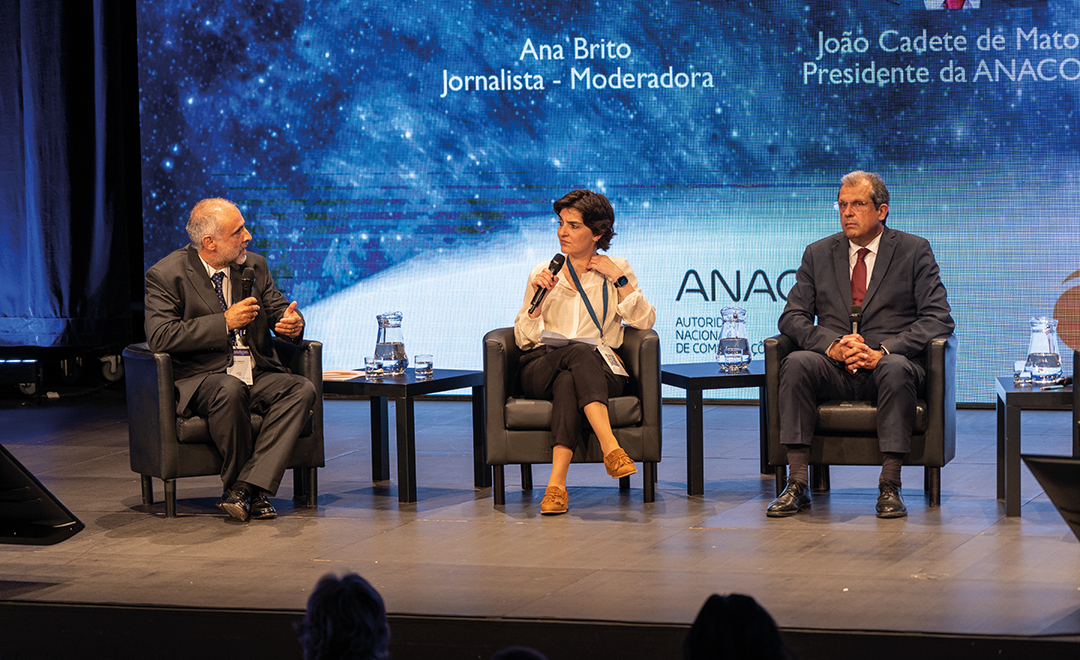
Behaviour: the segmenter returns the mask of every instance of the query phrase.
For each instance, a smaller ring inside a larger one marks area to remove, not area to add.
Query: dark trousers
[[[284,373],[257,372],[250,387],[235,377],[224,373],[208,375],[195,392],[189,405],[192,411],[208,419],[209,432],[223,459],[221,478],[226,489],[238,481],[244,481],[275,495],[297,440],[307,422],[316,397],[315,389],[311,382],[302,376]],[[254,439],[251,424],[251,413],[262,415],[263,421],[258,436]]]
[[[583,409],[588,403],[599,402],[607,406],[609,397],[619,396],[624,390],[628,381],[626,377],[615,375],[606,364],[594,346],[578,343],[571,343],[526,362],[523,367],[521,377],[523,393],[526,397],[552,401],[551,429],[557,444],[574,449],[582,437],[582,431],[585,421]]]
[[[877,408],[877,429],[881,452],[909,453],[918,393],[924,390],[926,374],[925,365],[900,355],[885,355],[873,370],[859,370],[854,376],[823,354],[810,351],[794,351],[781,362],[779,385],[780,443],[787,445],[810,445],[817,420],[817,406],[820,402],[834,399],[875,401]]]

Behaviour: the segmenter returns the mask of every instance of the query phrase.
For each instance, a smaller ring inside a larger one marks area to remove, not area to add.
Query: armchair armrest
[[[780,444],[779,395],[779,374],[781,361],[796,348],[795,341],[782,333],[764,340],[764,353],[766,380],[766,400],[769,434],[768,442],[769,450],[769,462],[773,465],[786,465],[786,452]]]
[[[483,344],[484,402],[484,413],[486,437],[485,446],[487,456],[505,456],[507,452],[507,437],[505,411],[506,400],[515,389],[512,379],[517,378],[517,367],[521,352],[516,345],[513,328],[501,328],[490,331],[485,335]]]
[[[304,340],[297,344],[285,339],[274,337],[273,344],[283,365],[291,372],[304,377],[312,383],[316,392],[316,397],[309,426],[302,435],[309,435],[317,436],[317,443],[310,444],[322,452],[323,406],[324,392],[323,388],[322,347],[321,341]],[[322,462],[321,457],[318,462]]]
[[[129,433],[129,459],[133,471],[143,474],[175,474],[178,464],[176,429],[176,401],[171,357],[166,353],[154,353],[145,342],[127,346],[122,353],[124,361]]]
[[[958,339],[955,334],[932,339],[927,350],[927,378],[926,383],[927,427],[927,461],[933,466],[943,466],[955,457],[955,435],[956,385],[955,370]],[[932,448],[942,446],[942,455],[928,455]],[[933,436],[942,432],[940,444]]]
[[[1073,399],[1072,416],[1073,438],[1073,456],[1080,456],[1080,351],[1074,351],[1073,356],[1073,371],[1072,375],[1073,381]]]
[[[662,407],[660,373],[660,343],[658,334],[652,329],[644,330],[628,327],[624,331],[623,343],[617,351],[618,355],[622,358],[633,383],[637,389],[636,393],[642,404],[642,426],[660,426]]]

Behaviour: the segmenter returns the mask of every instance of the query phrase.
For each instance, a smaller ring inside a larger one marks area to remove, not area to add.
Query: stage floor
[[[995,418],[992,410],[959,410],[956,460],[942,470],[942,506],[930,509],[923,495],[921,468],[903,468],[908,518],[882,521],[874,516],[877,468],[833,467],[831,492],[815,496],[812,510],[787,519],[766,519],[764,509],[775,491],[773,477],[758,474],[756,406],[705,406],[705,496],[686,496],[685,423],[682,405],[664,405],[664,448],[655,503],[643,504],[639,473],[626,493],[597,465],[573,465],[569,474],[570,513],[542,518],[538,512],[548,468],[534,467],[535,491],[521,491],[517,468],[507,468],[507,505],[496,509],[490,490],[472,487],[470,405],[466,402],[424,400],[416,402],[418,503],[399,505],[395,482],[371,483],[367,400],[326,400],[327,467],[319,472],[319,508],[293,508],[290,474],[275,500],[280,518],[243,524],[226,519],[214,506],[222,488],[217,477],[180,480],[177,519],[165,519],[161,482],[155,482],[157,505],[142,506],[138,477],[129,469],[123,392],[112,391],[22,407],[11,398],[0,403],[1,443],[87,525],[85,531],[52,547],[0,546],[0,601],[302,610],[313,583],[326,572],[356,571],[379,588],[391,613],[506,618],[689,624],[709,594],[737,592],[755,596],[785,629],[862,631],[1080,639],[1080,544],[1024,467],[1022,517],[1008,519],[995,495]],[[1070,450],[1070,413],[1024,412],[1024,453],[1067,454]]]

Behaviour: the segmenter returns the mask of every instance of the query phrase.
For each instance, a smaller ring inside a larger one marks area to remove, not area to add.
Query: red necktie
[[[860,248],[857,253],[857,260],[852,272],[851,282],[851,286],[853,305],[862,305],[865,296],[867,283],[865,257],[870,251],[866,248]]]

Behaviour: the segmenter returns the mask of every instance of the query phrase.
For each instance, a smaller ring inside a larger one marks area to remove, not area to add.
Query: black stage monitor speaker
[[[23,466],[0,444],[0,543],[35,545],[51,545],[66,540],[86,527]]]
[[[1071,457],[1036,455],[1022,455],[1023,460],[1034,475],[1054,505],[1070,527],[1075,536],[1080,540],[1080,459]]]

